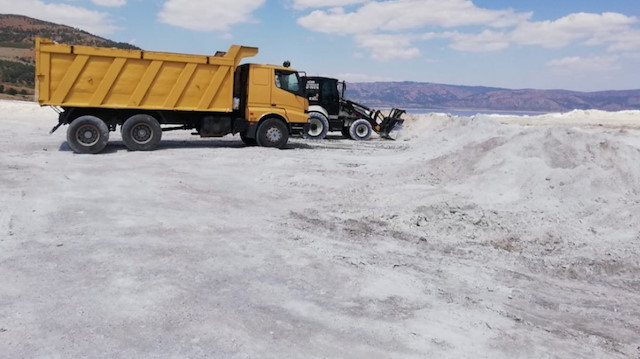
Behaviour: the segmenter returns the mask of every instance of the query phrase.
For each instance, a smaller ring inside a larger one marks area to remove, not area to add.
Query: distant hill
[[[562,90],[541,90],[527,89],[515,90],[500,88],[463,86],[413,82],[378,82],[374,83],[347,83],[347,97],[357,102],[376,108],[387,107],[471,110],[551,112],[560,111],[569,111],[575,109],[596,109],[612,111],[640,109],[640,89],[636,90],[589,92],[581,92]]]
[[[85,31],[24,16],[0,14],[0,98],[5,97],[27,98],[33,94],[35,67],[34,69],[34,40],[36,36],[46,37],[58,42],[94,46],[123,48],[128,49],[139,49],[128,43],[117,42],[93,35]]]

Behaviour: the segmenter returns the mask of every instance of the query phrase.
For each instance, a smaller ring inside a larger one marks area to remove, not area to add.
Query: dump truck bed
[[[36,95],[40,105],[124,109],[233,112],[233,86],[235,69],[243,58],[253,56],[259,52],[257,48],[234,45],[225,53],[214,56],[182,54],[58,44],[47,39],[37,38],[36,43]]]

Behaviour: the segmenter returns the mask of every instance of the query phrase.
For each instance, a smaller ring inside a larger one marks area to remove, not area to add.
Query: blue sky
[[[77,27],[114,40],[130,42],[148,50],[209,54],[236,44],[260,47],[260,53],[250,61],[279,64],[289,59],[293,67],[311,74],[339,77],[351,81],[413,81],[514,88],[565,89],[584,91],[640,89],[640,3],[636,0],[530,0],[510,1],[488,0],[155,0],[0,0],[0,13],[20,14]]]

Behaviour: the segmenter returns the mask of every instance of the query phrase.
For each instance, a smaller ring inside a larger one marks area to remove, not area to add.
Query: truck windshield
[[[297,72],[288,71],[280,70],[275,70],[275,82],[277,87],[289,92],[291,92],[297,95],[300,95],[300,81]]]

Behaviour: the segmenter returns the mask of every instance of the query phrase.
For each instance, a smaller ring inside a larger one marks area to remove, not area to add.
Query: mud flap
[[[49,134],[53,134],[58,128],[64,124],[61,120],[57,125],[56,125],[50,130]]]

